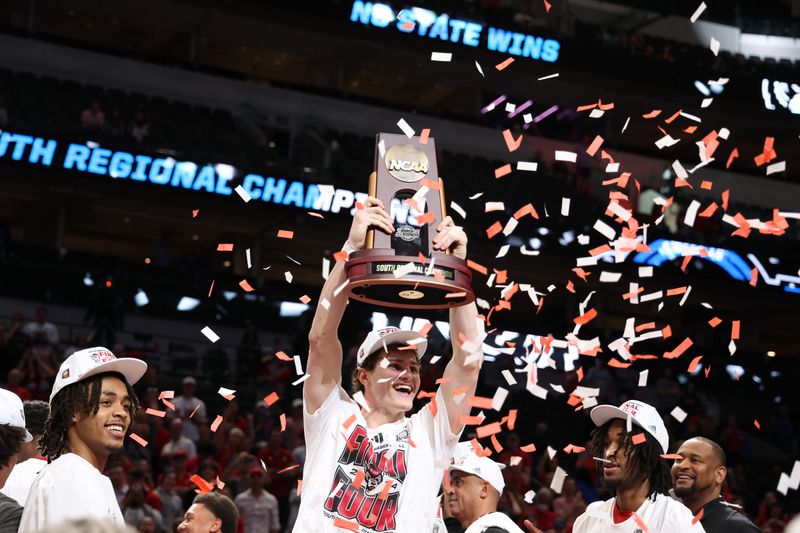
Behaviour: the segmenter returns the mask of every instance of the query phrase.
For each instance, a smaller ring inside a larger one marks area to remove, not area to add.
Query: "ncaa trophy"
[[[438,172],[434,139],[428,138],[426,143],[421,143],[418,137],[409,138],[404,135],[381,133],[376,136],[375,171],[370,175],[368,193],[382,201],[393,220],[395,231],[391,236],[373,228],[368,231],[365,249],[352,252],[345,266],[351,298],[368,303],[397,308],[434,309],[460,306],[472,302],[475,298],[471,285],[472,274],[465,261],[444,252],[433,250],[431,240],[435,235],[435,229],[445,216],[445,207],[443,183]]]

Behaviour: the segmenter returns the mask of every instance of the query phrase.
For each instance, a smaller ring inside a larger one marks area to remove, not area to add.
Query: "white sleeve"
[[[426,434],[430,440],[431,447],[434,451],[434,461],[437,462],[450,460],[454,454],[461,432],[454,434],[451,430],[441,387],[437,391],[435,398],[436,404],[435,412],[434,414],[433,401],[424,406],[417,414],[412,417],[412,424],[421,424]]]
[[[358,407],[349,397],[339,383],[330,392],[320,407],[312,414],[308,413],[305,395],[303,395],[303,416],[305,439],[306,444],[313,443],[323,442],[323,436],[330,425],[335,425],[341,422],[336,414],[348,410],[358,411]]]
[[[690,510],[682,504],[675,502],[679,505],[674,505],[665,520],[663,530],[678,533],[706,533],[700,521],[692,525],[693,516]]]

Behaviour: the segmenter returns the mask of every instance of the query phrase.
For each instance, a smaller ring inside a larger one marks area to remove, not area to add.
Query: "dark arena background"
[[[566,532],[584,504],[606,496],[587,444],[592,427],[587,407],[637,398],[658,407],[670,433],[670,454],[685,438],[703,435],[720,443],[729,455],[724,495],[766,532],[779,532],[799,509],[800,309],[800,4],[797,0],[727,1],[471,0],[404,3],[165,0],[114,1],[5,0],[0,9],[0,381],[26,399],[47,399],[59,363],[77,348],[99,345],[148,362],[150,371],[136,387],[143,408],[122,455],[113,457],[106,470],[122,503],[129,487],[143,483],[151,496],[179,461],[178,492],[191,502],[194,472],[232,497],[244,488],[249,469],[268,457],[269,490],[282,502],[284,529],[290,532],[304,456],[300,399],[311,319],[324,277],[335,261],[375,162],[375,135],[380,132],[428,135],[435,140],[448,214],[467,231],[474,289],[488,328],[477,396],[494,399],[483,420],[464,429],[505,462],[514,457],[501,507],[516,520],[531,518],[547,531]],[[358,345],[370,330],[387,324],[429,332],[421,390],[434,391],[450,353],[447,312],[402,310],[351,302],[340,330],[347,385]],[[185,377],[196,378],[196,395],[207,404],[188,463],[163,452],[173,416],[165,390],[180,396]],[[169,532],[186,507],[164,515],[157,528]],[[54,323],[58,335],[36,336],[37,324]],[[485,432],[487,424],[502,421],[500,433]]]

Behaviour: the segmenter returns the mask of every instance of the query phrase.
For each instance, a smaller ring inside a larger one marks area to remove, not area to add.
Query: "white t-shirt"
[[[45,460],[33,457],[17,464],[13,469],[5,484],[0,492],[16,500],[21,506],[25,505],[30,489],[36,476],[44,467],[47,463]]]
[[[34,481],[27,499],[18,533],[31,533],[50,525],[69,519],[94,518],[110,520],[123,528],[125,524],[110,480],[86,460],[73,453],[66,453],[42,469]]]
[[[650,533],[705,533],[700,521],[692,525],[693,516],[690,510],[680,502],[673,499],[666,495],[658,494],[654,502],[648,497],[635,513],[647,527]],[[634,516],[616,525],[613,520],[613,510],[615,498],[604,501],[596,502],[589,505],[584,513],[577,518],[573,526],[573,533],[644,533],[644,528],[637,524]]]
[[[493,512],[482,516],[475,521],[466,529],[464,533],[482,533],[488,528],[493,526],[502,528],[511,533],[524,533],[522,529],[517,526],[509,517],[502,513],[498,512]]]
[[[437,413],[433,416],[430,403],[413,416],[374,428],[368,428],[359,407],[340,386],[336,386],[317,411],[310,415],[304,402],[304,424],[307,450],[300,507],[293,532],[341,533],[342,529],[333,525],[336,518],[358,525],[359,533],[386,532],[432,532],[437,509],[437,495],[443,475],[455,451],[459,436],[451,432],[441,390],[436,395]],[[359,471],[364,472],[360,485],[356,487],[354,483]],[[388,493],[383,490],[390,483]]]
[[[36,341],[42,338],[53,345],[57,345],[59,340],[59,335],[57,327],[53,324],[48,322],[41,324],[37,322],[30,322],[23,326],[22,332],[29,336],[32,340]]]
[[[251,488],[236,496],[235,503],[244,521],[245,529],[245,533],[270,533],[274,530],[281,530],[279,518],[278,503],[276,496],[262,490],[261,494],[257,499],[253,494]]]

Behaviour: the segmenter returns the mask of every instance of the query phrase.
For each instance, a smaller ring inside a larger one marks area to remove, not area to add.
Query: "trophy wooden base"
[[[475,295],[471,287],[472,273],[464,260],[439,252],[434,252],[425,264],[421,263],[418,257],[394,255],[394,249],[368,249],[352,252],[345,266],[349,283],[350,297],[365,302],[388,307],[426,309],[437,309],[461,306],[474,301]],[[397,278],[394,273],[399,269],[406,270],[409,263],[413,263],[414,269]],[[433,270],[429,269],[433,261]]]

